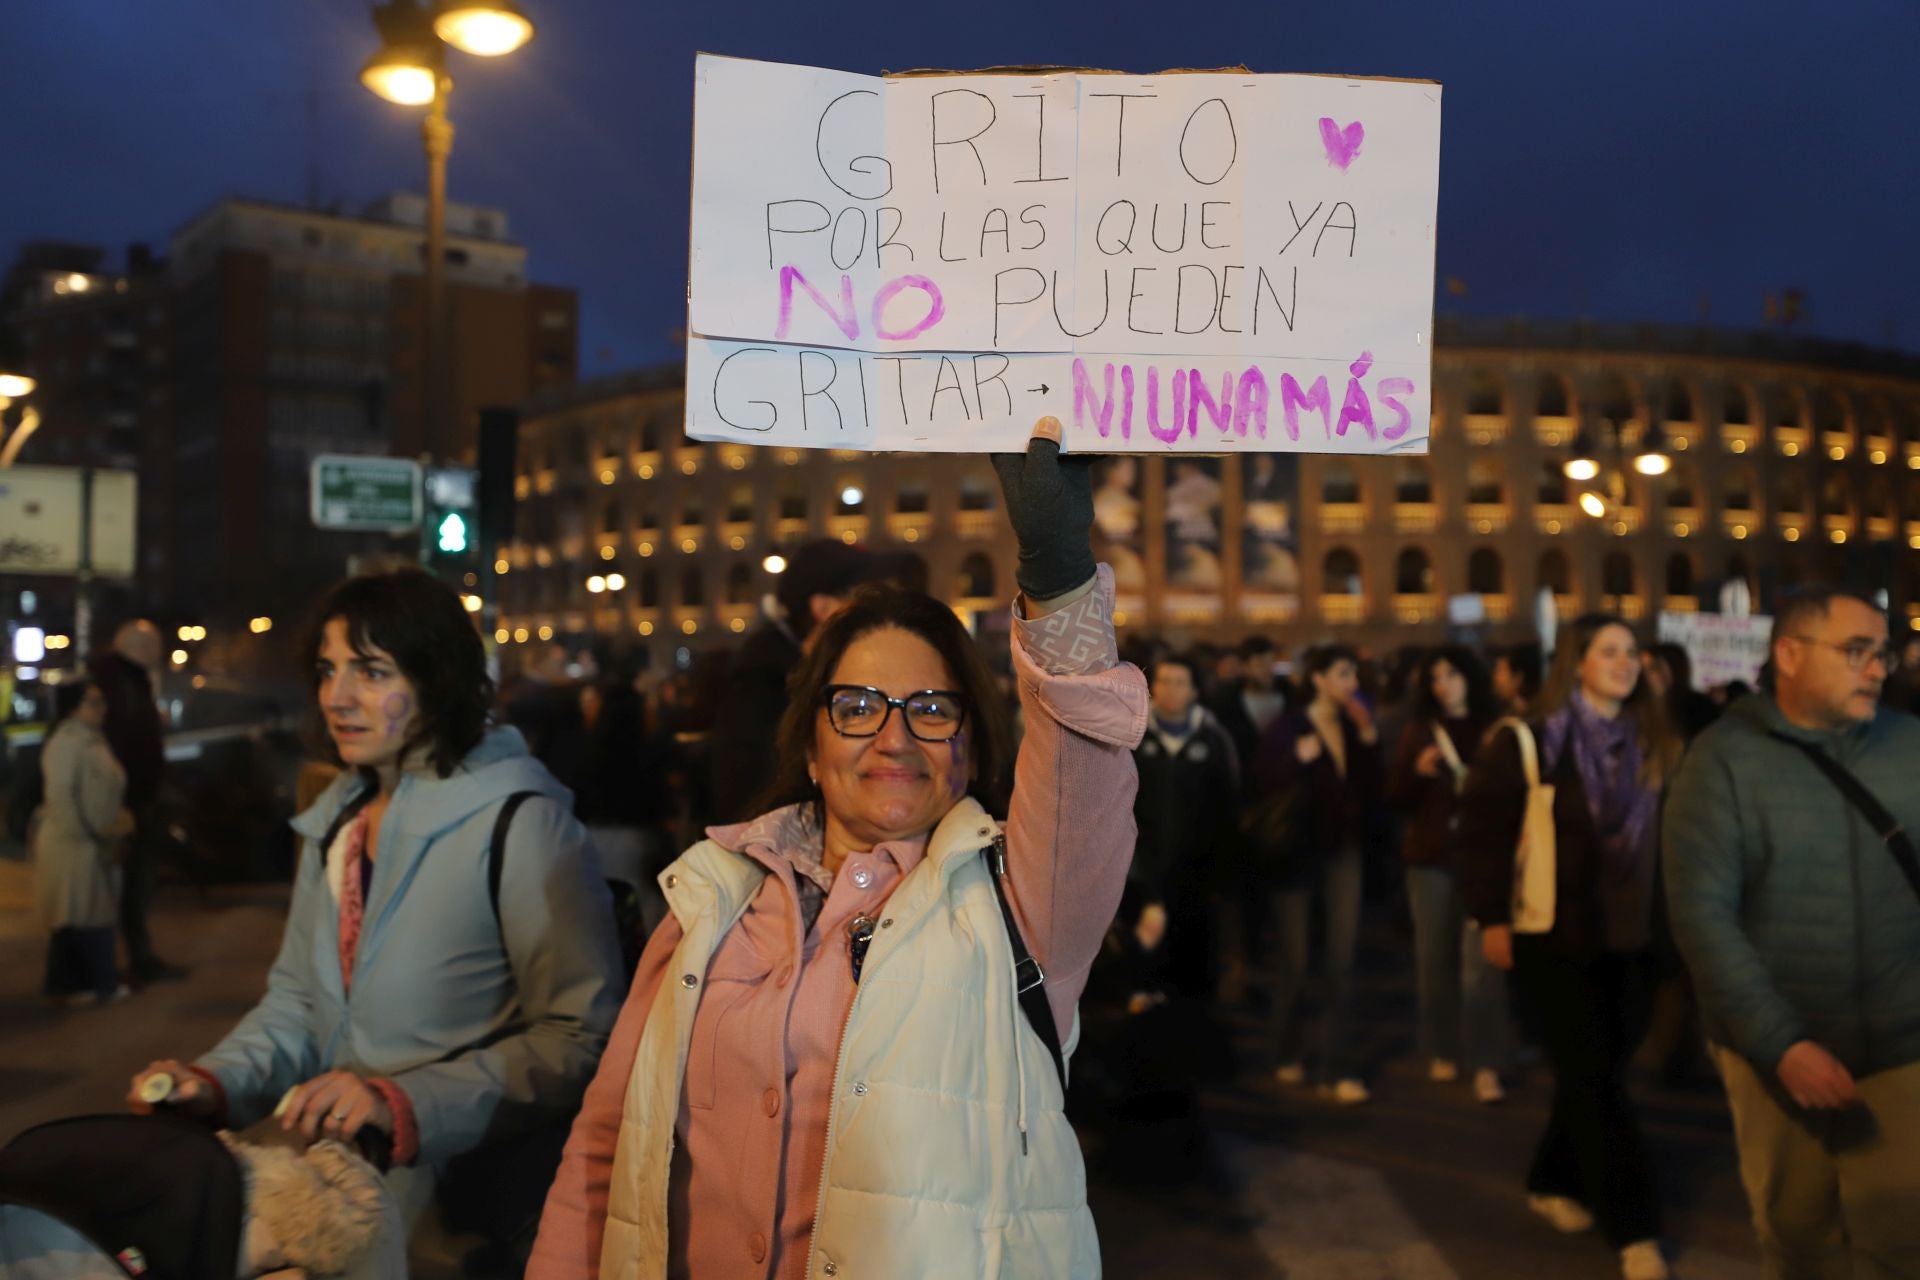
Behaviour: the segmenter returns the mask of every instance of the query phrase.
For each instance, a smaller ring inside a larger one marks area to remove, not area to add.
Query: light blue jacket
[[[482,1143],[572,1115],[595,1071],[623,998],[625,984],[610,895],[567,790],[531,755],[517,729],[493,729],[449,778],[403,776],[382,821],[349,998],[339,963],[338,905],[326,881],[321,843],[338,813],[367,784],[346,772],[292,823],[303,839],[288,923],[263,999],[198,1065],[216,1075],[227,1094],[229,1126],[241,1128],[270,1113],[287,1088],[337,1068],[394,1081],[412,1104],[421,1143],[416,1163],[434,1168]],[[516,791],[538,792],[516,811],[505,847],[497,923],[489,900],[488,863],[492,831],[503,800]]]
[[[1695,740],[1669,792],[1663,825],[1666,885],[1674,935],[1693,977],[1709,1035],[1769,1076],[1791,1044],[1812,1038],[1860,1077],[1920,1060],[1920,902],[1881,840],[1833,783],[1797,747],[1771,738],[1773,731],[1820,747],[1857,777],[1910,833],[1920,832],[1920,721],[1883,707],[1871,722],[1828,735],[1790,725],[1770,695],[1758,693],[1743,698]]]

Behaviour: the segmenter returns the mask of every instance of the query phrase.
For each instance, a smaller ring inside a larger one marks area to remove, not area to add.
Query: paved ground
[[[1433,1086],[1405,1055],[1412,1008],[1410,984],[1385,933],[1369,938],[1360,1021],[1372,1037],[1376,1101],[1363,1109],[1337,1109],[1249,1074],[1207,1096],[1205,1154],[1164,1164],[1165,1175],[1146,1187],[1096,1175],[1093,1197],[1109,1275],[1116,1277],[1283,1277],[1287,1280],[1438,1280],[1551,1276],[1556,1280],[1597,1280],[1618,1274],[1616,1262],[1596,1238],[1560,1238],[1524,1210],[1518,1179],[1545,1113],[1545,1081],[1525,1079],[1501,1108],[1479,1107],[1461,1085]],[[131,1071],[157,1056],[195,1053],[216,1039],[256,998],[278,937],[286,890],[273,887],[163,890],[154,928],[163,953],[194,968],[190,981],[157,986],[114,1008],[74,1013],[50,1011],[37,998],[43,943],[29,918],[27,867],[0,856],[0,1142],[41,1119],[118,1106]],[[1677,1275],[1687,1280],[1757,1277],[1725,1108],[1715,1091],[1643,1091],[1649,1135],[1669,1209],[1669,1244]]]

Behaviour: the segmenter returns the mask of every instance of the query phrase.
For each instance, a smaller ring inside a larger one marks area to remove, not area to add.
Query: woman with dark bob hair
[[[527,1274],[540,1280],[655,1276],[896,1277],[1020,1274],[1067,1278],[1100,1272],[1078,1143],[1063,1111],[1065,1063],[1077,1040],[1076,1002],[1121,895],[1134,842],[1132,748],[1146,728],[1147,689],[1138,669],[1118,662],[1111,619],[1113,575],[1092,560],[1088,459],[1059,460],[1059,422],[1043,418],[1026,454],[994,457],[1020,549],[1011,653],[1027,724],[1006,821],[992,817],[1010,740],[993,682],[951,609],[917,593],[869,588],[817,629],[786,702],[775,791],[758,819],[711,830],[660,877],[671,911],[649,942],[626,1005],[568,1145]]]
[[[578,1104],[612,1027],[622,993],[620,953],[608,891],[567,792],[528,751],[517,730],[489,725],[491,691],[481,639],[453,589],[421,571],[404,570],[350,578],[327,596],[305,653],[326,745],[342,773],[292,825],[304,840],[284,940],[261,1000],[222,1041],[192,1062],[157,1061],[134,1077],[128,1101],[138,1111],[158,1103],[238,1130],[272,1114],[309,1138],[353,1142],[371,1127],[391,1139],[390,1187],[411,1228],[450,1162],[481,1147],[508,1142],[564,1121]],[[504,819],[505,831],[495,866],[495,831]]]

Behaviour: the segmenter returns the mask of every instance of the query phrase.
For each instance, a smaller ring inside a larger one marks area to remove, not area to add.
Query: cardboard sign
[[[1773,620],[1767,616],[1735,616],[1716,614],[1663,612],[1658,616],[1657,637],[1660,641],[1677,643],[1687,650],[1693,667],[1693,684],[1702,692],[1738,680],[1757,687],[1759,672],[1770,656],[1769,642]]]
[[[1022,448],[1036,418],[1050,413],[1065,423],[1067,448],[1100,452],[1424,452],[1428,435],[1440,89],[1435,83],[1227,72],[1132,76],[1062,72],[877,77],[703,55],[697,60],[687,392],[690,437],[803,447],[968,452]]]

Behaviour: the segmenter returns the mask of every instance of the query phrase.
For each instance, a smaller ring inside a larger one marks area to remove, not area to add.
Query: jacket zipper
[[[828,1186],[827,1179],[841,1107],[839,1099],[839,1085],[846,1063],[848,1035],[863,987],[856,980],[854,997],[851,1003],[839,1037],[832,1083],[833,1104],[830,1110],[829,1123],[824,1147],[813,1228],[809,1234],[809,1247],[805,1276],[814,1275],[814,1262],[818,1252],[817,1235],[824,1212],[824,1204]]]

